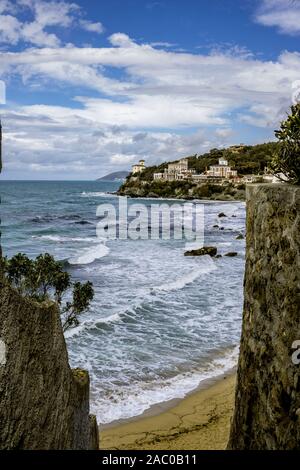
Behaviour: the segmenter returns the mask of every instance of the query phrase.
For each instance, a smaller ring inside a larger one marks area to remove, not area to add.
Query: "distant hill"
[[[118,171],[109,174],[97,179],[97,181],[117,181],[125,179],[129,174],[129,172],[127,171]]]

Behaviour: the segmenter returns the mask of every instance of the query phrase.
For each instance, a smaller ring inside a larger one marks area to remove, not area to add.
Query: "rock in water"
[[[236,240],[240,240],[244,239],[244,236],[241,234],[239,234],[236,238]]]
[[[208,247],[201,247],[203,248],[187,251],[184,254],[184,256],[197,256],[210,255],[211,257],[215,257],[217,254],[217,249],[216,247],[212,247],[206,246]]]
[[[224,255],[225,256],[230,257],[234,257],[238,255],[238,253],[236,252],[229,252]]]
[[[218,216],[219,218],[226,217],[227,217],[226,214],[225,215],[222,211],[221,214],[220,212]]]

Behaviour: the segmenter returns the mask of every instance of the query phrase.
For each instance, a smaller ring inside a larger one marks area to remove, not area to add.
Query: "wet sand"
[[[100,433],[100,448],[110,450],[116,449],[153,450],[218,450],[225,449],[228,442],[230,422],[233,411],[236,374],[231,374],[221,378],[208,388],[198,390],[180,401],[174,406],[154,416],[145,415],[133,421],[105,428]]]

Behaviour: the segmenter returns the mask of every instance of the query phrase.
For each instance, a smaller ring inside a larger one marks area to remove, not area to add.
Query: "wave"
[[[96,243],[100,240],[95,237],[70,237],[54,235],[42,235],[38,236],[33,234],[32,238],[61,243],[70,242],[92,242]]]
[[[159,380],[149,383],[143,383],[137,382],[125,387],[120,387],[110,394],[113,398],[103,396],[103,393],[95,393],[94,399],[91,404],[92,412],[97,415],[98,421],[103,424],[111,423],[117,420],[131,418],[140,415],[151,407],[170,400],[178,398],[183,398],[201,385],[205,381],[211,379],[216,379],[237,366],[239,346],[220,351],[217,358],[213,359],[206,365],[198,368],[192,371],[179,374],[169,379]]]
[[[94,247],[83,250],[82,251],[80,255],[73,257],[69,258],[68,262],[69,260],[70,265],[84,265],[93,263],[96,260],[106,256],[109,252],[110,251],[108,247],[102,243]]]
[[[201,267],[190,272],[184,276],[173,282],[167,283],[157,287],[153,288],[152,291],[163,291],[167,292],[177,290],[183,289],[187,285],[192,283],[199,277],[204,274],[207,274],[212,271],[216,269],[216,266],[209,256],[208,264],[202,265]]]
[[[65,335],[66,339],[80,335],[80,334],[83,330],[95,328],[102,324],[107,324],[112,323],[119,320],[121,316],[120,312],[114,314],[110,315],[101,319],[92,319],[84,321],[80,321],[82,322],[76,327],[70,329],[66,331]]]
[[[81,195],[81,197],[86,197],[84,198],[93,197],[118,197],[118,195],[112,193],[106,192],[82,192]]]

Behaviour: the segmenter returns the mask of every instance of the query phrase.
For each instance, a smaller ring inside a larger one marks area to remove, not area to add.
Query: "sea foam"
[[[77,256],[69,258],[69,263],[72,265],[83,265],[92,263],[96,260],[106,256],[110,252],[109,248],[105,245],[101,243],[101,244],[97,245],[87,249],[82,250],[82,252]]]

